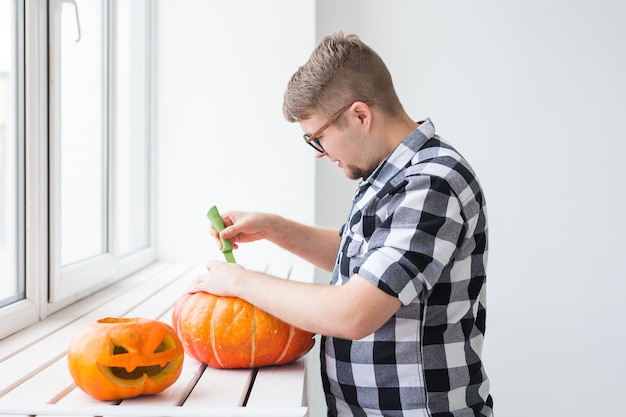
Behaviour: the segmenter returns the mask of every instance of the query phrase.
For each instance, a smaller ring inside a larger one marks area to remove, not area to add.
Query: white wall
[[[493,390],[496,416],[516,417],[617,415],[623,407],[626,341],[626,302],[626,270],[624,259],[626,224],[622,215],[625,206],[626,104],[626,3],[606,0],[426,1],[318,0],[317,38],[337,30],[357,33],[386,59],[405,107],[415,118],[432,117],[439,133],[457,146],[473,164],[482,181],[489,206],[491,247],[488,275],[488,311],[485,359]],[[317,207],[334,207],[339,198],[329,186],[318,190]],[[332,184],[338,177],[331,164],[318,163],[317,170],[318,183]],[[342,221],[346,212],[342,196],[336,210],[323,213],[325,222]],[[346,180],[339,186],[343,194],[353,186]]]
[[[158,251],[160,259],[202,262],[211,259],[223,259],[208,233],[209,223],[204,214],[214,203],[220,210],[243,209],[275,212],[306,222],[313,222],[314,161],[303,142],[298,124],[289,124],[282,115],[282,98],[289,76],[306,60],[314,43],[314,4],[312,0],[293,2],[289,0],[243,1],[158,0],[157,127],[157,215]],[[236,256],[239,262],[253,264],[282,256],[272,246],[261,244],[243,246]]]

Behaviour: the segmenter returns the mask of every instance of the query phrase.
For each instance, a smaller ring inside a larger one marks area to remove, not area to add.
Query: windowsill
[[[160,414],[187,416],[193,415],[212,416],[264,415],[273,416],[303,416],[307,414],[304,397],[306,357],[288,365],[263,368],[257,371],[249,369],[235,370],[213,369],[186,356],[182,373],[176,382],[160,394],[140,397],[113,403],[94,400],[75,386],[67,369],[66,351],[72,336],[87,324],[104,317],[141,317],[159,319],[169,324],[173,305],[191,280],[202,272],[202,267],[181,264],[157,263],[82,300],[19,332],[0,341],[0,415],[109,415],[140,416]]]

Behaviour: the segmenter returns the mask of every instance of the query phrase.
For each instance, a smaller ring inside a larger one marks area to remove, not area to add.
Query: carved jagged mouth
[[[125,367],[109,366],[98,364],[99,367],[103,373],[112,375],[113,377],[132,382],[143,381],[146,377],[151,378],[163,373],[172,362],[167,362],[162,366],[158,364],[142,366],[138,366],[129,371]],[[128,350],[122,346],[115,346],[113,352],[113,356],[127,354]],[[158,345],[154,352],[156,354],[168,350],[168,346],[163,342]]]
[[[176,369],[176,364],[172,362],[168,362],[163,368],[159,365],[139,366],[129,372],[123,367],[112,367],[98,364],[101,373],[107,377],[108,379],[121,387],[131,387],[142,386],[147,380],[151,380],[155,382],[161,381],[171,376],[171,369]]]
[[[119,378],[124,379],[134,380],[140,378],[145,374],[149,377],[152,377],[161,373],[162,373],[169,363],[162,367],[159,365],[143,366],[139,366],[130,372],[128,372],[125,368],[121,367],[108,367],[113,375]]]

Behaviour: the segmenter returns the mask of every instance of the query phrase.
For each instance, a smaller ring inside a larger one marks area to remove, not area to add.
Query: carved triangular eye
[[[165,344],[163,340],[156,348],[153,353],[157,353],[162,352],[166,350],[167,350],[167,346]]]
[[[113,355],[116,355],[128,353],[128,350],[122,346],[116,346],[118,345],[114,346]]]

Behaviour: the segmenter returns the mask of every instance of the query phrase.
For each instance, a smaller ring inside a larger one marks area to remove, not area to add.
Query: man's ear
[[[372,108],[365,103],[361,102],[355,102],[351,110],[355,112],[362,125],[363,124],[370,124],[372,119]]]

